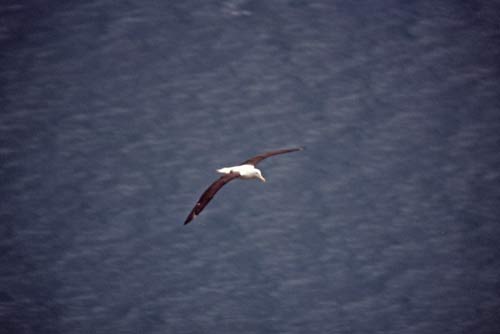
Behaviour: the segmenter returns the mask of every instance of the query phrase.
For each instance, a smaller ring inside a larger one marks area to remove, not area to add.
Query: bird
[[[258,179],[263,182],[267,182],[263,176],[261,171],[255,166],[266,158],[276,155],[298,151],[302,151],[304,147],[297,147],[295,148],[290,148],[271,151],[255,156],[245,161],[239,165],[235,166],[221,168],[216,170],[218,173],[223,174],[220,178],[213,182],[203,193],[185,220],[184,225],[189,223],[198,216],[219,190],[227,183],[235,179]]]

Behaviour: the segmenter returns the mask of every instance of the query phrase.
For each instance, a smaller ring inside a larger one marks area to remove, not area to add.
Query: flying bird
[[[243,179],[258,179],[265,183],[266,179],[262,175],[261,171],[255,167],[258,163],[267,158],[276,155],[304,150],[301,146],[298,148],[293,148],[277,150],[264,153],[251,158],[243,162],[241,165],[229,167],[225,167],[217,170],[217,172],[223,174],[223,175],[209,186],[201,196],[194,207],[189,214],[184,223],[186,225],[199,215],[214,196],[224,185],[230,181],[238,178]]]

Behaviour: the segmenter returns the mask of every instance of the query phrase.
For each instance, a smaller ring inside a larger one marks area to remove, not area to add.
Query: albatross
[[[264,153],[251,158],[236,166],[226,167],[217,170],[217,172],[223,175],[209,186],[200,197],[196,204],[187,217],[184,223],[186,225],[199,215],[214,196],[222,187],[230,181],[238,178],[241,179],[258,179],[263,182],[267,181],[262,175],[261,171],[255,167],[256,165],[263,160],[271,156],[304,150],[302,147],[295,148],[282,149]]]

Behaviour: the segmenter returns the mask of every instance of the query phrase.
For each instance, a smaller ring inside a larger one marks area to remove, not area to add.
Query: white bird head
[[[261,180],[262,182],[266,182],[266,180],[262,175],[260,171],[261,170],[257,170],[256,172],[257,178]]]

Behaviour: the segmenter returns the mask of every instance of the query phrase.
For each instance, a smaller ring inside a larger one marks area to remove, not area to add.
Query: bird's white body
[[[259,179],[263,182],[265,182],[265,178],[262,175],[260,170],[249,164],[246,164],[242,165],[229,167],[225,167],[217,170],[218,173],[224,174],[228,174],[232,172],[235,172],[240,174],[240,178],[245,179]]]

